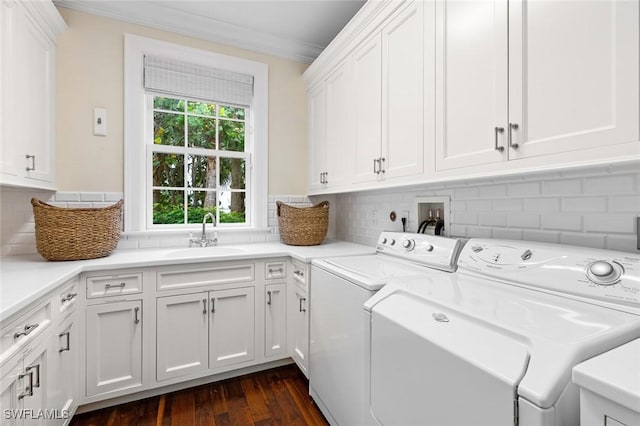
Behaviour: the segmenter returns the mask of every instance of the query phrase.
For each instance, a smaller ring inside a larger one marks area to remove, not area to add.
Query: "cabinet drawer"
[[[298,261],[293,260],[293,277],[296,283],[299,287],[306,288],[307,285],[308,269],[306,264]]]
[[[217,285],[218,284],[230,284],[255,281],[255,265],[252,263],[250,264],[229,265],[211,266],[206,268],[196,269],[188,269],[176,268],[157,271],[157,290],[171,290],[191,287]]]
[[[62,288],[58,294],[58,313],[63,314],[69,312],[77,306],[76,301],[77,301],[79,284],[79,280],[80,279],[76,278],[71,281],[66,283]]]
[[[142,292],[142,273],[132,273],[130,274],[122,274],[103,276],[87,277],[86,281],[87,293],[87,298],[98,298],[112,296],[118,296],[138,293]]]
[[[285,278],[287,274],[286,267],[287,262],[283,261],[277,262],[269,262],[265,264],[265,277],[269,280],[274,279]]]
[[[36,307],[6,324],[2,324],[0,331],[0,363],[12,355],[18,349],[41,333],[51,321],[52,317],[51,303],[48,302]]]

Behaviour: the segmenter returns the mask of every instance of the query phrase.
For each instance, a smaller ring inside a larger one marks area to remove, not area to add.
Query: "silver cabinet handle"
[[[25,392],[20,394],[16,397],[20,400],[28,396],[33,396],[33,372],[29,371],[28,373],[20,374],[18,375],[18,379],[23,379],[23,378],[28,376],[29,378],[29,384],[30,385],[25,388]]]
[[[268,300],[267,301],[267,305],[271,305],[272,301],[272,297],[271,293],[272,293],[271,291],[267,291]]]
[[[298,270],[294,270],[294,275],[296,275],[300,277],[304,277],[304,273],[303,272]]]
[[[273,269],[275,268],[269,268],[269,273],[271,273],[271,274],[275,272],[283,273],[283,268]]]
[[[135,324],[139,324],[140,323],[139,314],[140,309],[139,307],[135,307],[134,310],[134,322]]]
[[[373,172],[374,174],[378,174],[380,173],[379,166],[379,159],[373,159]]]
[[[211,307],[212,305],[211,312],[214,313],[215,313],[215,298],[211,298]]]
[[[61,302],[64,303],[70,301],[77,296],[77,293],[69,293],[61,299]]]
[[[30,372],[35,369],[36,370],[37,378],[35,381],[35,384],[33,384],[32,388],[35,387],[39,388],[40,386],[40,364],[36,364],[35,366],[30,366],[25,369],[26,372]]]
[[[306,312],[306,310],[307,309],[303,308],[303,302],[307,301],[306,300],[305,298],[300,298],[299,301],[299,312]]]
[[[386,171],[383,165],[385,163],[385,159],[386,158],[382,157],[380,159],[379,165],[380,163],[379,169],[379,173],[383,173],[383,175]]]
[[[27,164],[26,171],[32,171],[36,170],[35,157],[35,155],[31,155],[27,154],[26,155],[27,162],[30,158],[31,160],[31,166],[30,168]]]
[[[320,174],[320,183],[323,184],[324,182],[324,174],[322,171]]]
[[[35,323],[33,324],[29,324],[25,325],[23,329],[25,331],[20,331],[13,334],[14,339],[18,339],[19,337],[28,335],[39,326],[39,323]]]
[[[118,284],[112,284],[108,283],[105,285],[105,289],[116,288],[123,288],[127,285],[126,284],[125,282],[122,282]]]
[[[66,351],[70,351],[70,332],[69,331],[65,332],[59,333],[59,338],[66,336],[66,347],[62,347],[59,349],[59,353],[65,352]]]
[[[497,125],[494,129],[495,135],[495,150],[501,152],[505,151],[503,146],[499,146],[498,142],[499,134],[501,134],[504,132],[504,128],[502,127],[497,127]]]
[[[516,123],[509,123],[509,128],[508,139],[509,147],[513,149],[517,149],[519,148],[519,144],[517,143],[513,143],[513,138],[512,134],[513,130],[518,130],[520,126]]]
[[[206,315],[207,313],[207,301],[206,299],[202,299],[203,306],[203,310],[202,313]]]

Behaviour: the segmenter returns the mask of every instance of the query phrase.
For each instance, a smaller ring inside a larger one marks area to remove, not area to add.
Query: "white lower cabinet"
[[[187,375],[202,373],[209,369],[215,369],[254,359],[255,335],[254,313],[255,309],[253,286],[232,289],[200,292],[192,294],[161,297],[157,298],[157,364],[156,379],[160,381]]]
[[[142,301],[138,300],[126,301],[86,306],[86,358],[87,362],[86,371],[86,397],[128,389],[133,390],[142,387]]]
[[[290,335],[292,339],[292,349],[291,356],[307,378],[309,365],[308,363],[309,341],[309,321],[307,293],[306,290],[296,286],[295,295],[295,303],[291,310],[292,316]]]
[[[286,297],[286,283],[280,283],[276,284],[270,284],[265,286],[265,357],[269,357],[286,354],[287,348],[286,340],[287,334],[287,321],[286,314],[287,310]]]
[[[46,415],[50,412],[47,397],[47,375],[49,367],[47,363],[47,354],[48,350],[46,340],[38,344],[34,344],[32,348],[25,348],[26,354],[22,356],[17,356],[3,366],[0,375],[0,405],[3,410],[11,410],[2,412],[3,425],[31,425],[42,424],[43,420],[37,417]]]
[[[48,408],[56,411],[59,415],[50,425],[64,424],[67,417],[74,412],[77,406],[77,377],[76,372],[78,368],[79,338],[75,316],[71,315],[63,321],[50,337],[49,342],[49,351],[48,386]]]

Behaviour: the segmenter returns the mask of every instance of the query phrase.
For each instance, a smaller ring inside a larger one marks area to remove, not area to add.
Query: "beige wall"
[[[269,194],[305,194],[307,187],[307,147],[306,86],[301,76],[306,68],[306,64],[140,26],[78,12],[63,8],[58,8],[69,28],[58,38],[57,53],[57,94],[56,123],[57,173],[58,189],[62,191],[89,191],[122,192],[124,187],[123,74],[124,34],[129,33],[269,64]],[[93,107],[107,108],[108,133],[106,137],[92,136]]]

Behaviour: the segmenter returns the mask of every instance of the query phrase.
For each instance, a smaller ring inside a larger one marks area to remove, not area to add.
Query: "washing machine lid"
[[[425,267],[384,255],[378,254],[373,255],[368,255],[341,257],[331,258],[319,260],[313,260],[312,264],[321,268],[327,270],[368,290],[377,291],[390,281],[396,278],[419,275],[425,273],[428,269]]]
[[[640,316],[538,291],[506,285],[480,278],[457,274],[432,274],[417,278],[402,279],[393,281],[365,303],[365,309],[371,312],[382,311],[395,300],[422,299],[439,308],[442,315],[455,317],[460,316],[505,336],[517,336],[517,341],[526,341],[530,359],[523,377],[518,386],[518,394],[541,408],[548,408],[554,405],[565,387],[571,379],[571,369],[576,364],[640,336]],[[410,318],[412,311],[399,309],[391,314],[396,317],[398,322],[419,320]],[[461,344],[453,348],[458,357],[469,357],[473,352],[469,346]],[[492,350],[498,355],[508,346],[497,343]]]

